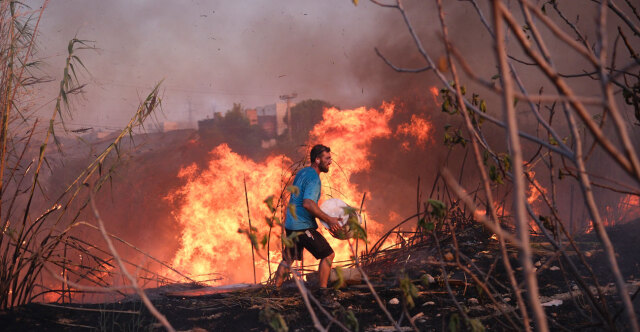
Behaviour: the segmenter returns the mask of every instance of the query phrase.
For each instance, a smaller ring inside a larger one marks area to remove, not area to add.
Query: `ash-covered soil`
[[[510,331],[523,323],[503,265],[498,243],[480,226],[457,229],[460,265],[456,261],[453,236],[443,234],[439,235],[440,248],[436,245],[433,237],[428,235],[401,248],[383,250],[374,258],[366,262],[365,269],[376,292],[395,321],[404,329],[411,330],[410,318],[419,331],[449,331],[456,326],[462,331],[471,329],[459,309],[478,327],[493,331]],[[290,280],[279,292],[268,286],[200,296],[176,296],[177,292],[200,289],[204,286],[191,284],[169,285],[147,291],[157,309],[164,314],[176,330],[209,331],[263,331],[273,329],[273,325],[283,321],[291,332],[314,330],[314,324],[298,290]],[[164,330],[136,297],[116,302],[96,304],[31,304],[0,313],[0,326],[6,331],[110,330]],[[541,299],[552,330],[600,331],[606,328],[568,270],[567,261],[561,260],[551,246],[541,238],[535,238],[534,248]],[[360,283],[341,288],[334,296],[340,306],[324,308],[351,330],[393,330],[392,323],[380,307],[366,284]],[[615,319],[617,330],[624,331],[627,327],[610,271],[595,236],[591,234],[576,239],[593,269],[605,299],[607,312]],[[640,304],[635,296],[638,289],[638,251],[635,247],[639,233],[638,224],[634,222],[611,229],[610,233],[627,283],[627,291],[633,295],[636,311],[640,310]],[[591,275],[579,262],[574,251],[566,250],[587,285],[593,286]],[[515,269],[517,282],[523,285],[516,249],[508,248],[510,261]],[[313,304],[314,311],[324,326],[330,325],[330,320]],[[342,330],[335,324],[331,324],[330,331]],[[480,284],[486,285],[492,296],[482,289]],[[406,297],[405,293],[411,294],[411,301]],[[446,279],[441,271],[445,268]]]

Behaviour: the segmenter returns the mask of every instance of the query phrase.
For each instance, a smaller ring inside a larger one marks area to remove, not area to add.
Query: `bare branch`
[[[413,69],[401,68],[396,66],[389,60],[383,55],[381,53],[378,49],[379,48],[375,48],[376,53],[387,65],[393,69],[398,72],[413,73],[419,73],[427,71],[433,68],[431,66],[427,66],[420,68]]]
[[[129,281],[132,287],[140,297],[142,301],[153,316],[160,321],[160,322],[168,331],[175,332],[175,330],[163,314],[160,313],[151,302],[142,289],[138,285],[137,279],[130,274],[122,261],[113,244],[95,205],[95,200],[91,196],[90,202],[93,213],[99,225],[100,230],[104,239],[107,244],[109,249],[117,263],[121,272]]]
[[[513,201],[518,237],[522,244],[520,248],[520,258],[527,287],[527,292],[530,308],[533,312],[538,331],[548,331],[548,324],[540,302],[537,280],[535,276],[529,239],[528,219],[525,210],[525,194],[522,164],[523,164],[521,147],[518,135],[518,127],[515,110],[513,103],[513,88],[511,74],[507,62],[503,22],[505,15],[502,1],[494,1],[493,8],[496,56],[499,66],[504,91],[503,98],[503,104],[508,133],[508,141],[512,157],[512,164],[514,175],[514,194]]]

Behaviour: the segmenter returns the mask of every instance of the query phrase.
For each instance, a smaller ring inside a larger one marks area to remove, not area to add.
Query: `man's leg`
[[[288,274],[290,270],[289,268],[290,264],[284,260],[282,260],[277,269],[275,276],[275,286],[279,288],[282,284],[283,283],[285,274]]]
[[[319,278],[319,287],[322,288],[326,288],[327,286],[333,260],[336,254],[332,252],[330,255],[322,259],[320,262],[318,270]]]

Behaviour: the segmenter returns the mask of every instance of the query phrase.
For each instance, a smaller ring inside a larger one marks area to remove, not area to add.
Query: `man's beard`
[[[328,172],[329,168],[328,165],[324,164],[325,163],[320,163],[318,166],[318,167],[321,172],[326,172],[324,173]]]

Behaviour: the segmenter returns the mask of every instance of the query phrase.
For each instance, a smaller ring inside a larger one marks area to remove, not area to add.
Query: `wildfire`
[[[542,194],[546,195],[547,193],[547,189],[542,186],[535,178],[535,172],[531,170],[527,172],[529,176],[533,183],[530,183],[527,192],[527,201],[529,204],[533,204],[539,200]]]
[[[437,87],[434,86],[429,89],[429,90],[432,95],[434,99],[434,103],[439,106],[442,104],[438,101],[439,91]]]
[[[494,207],[496,211],[496,215],[500,216],[505,214],[506,213],[507,213],[504,207],[504,204],[500,204],[496,202],[493,203]],[[480,217],[488,214],[486,210],[477,208],[474,212],[474,217],[475,219],[479,219]]]
[[[180,207],[174,214],[182,229],[181,246],[173,261],[174,266],[194,276],[206,276],[219,271],[232,281],[253,281],[253,273],[251,248],[246,236],[237,232],[241,228],[248,228],[248,220],[244,189],[244,180],[246,184],[252,225],[260,231],[268,231],[268,226],[264,220],[271,213],[263,202],[268,195],[278,195],[283,179],[288,175],[285,167],[290,161],[282,156],[271,157],[263,163],[256,163],[231,151],[227,144],[216,147],[210,154],[211,158],[206,169],[199,169],[195,164],[183,169],[178,176],[188,181],[184,186],[167,197],[171,201],[180,203]],[[256,259],[258,276],[262,281],[268,277],[268,267],[264,260]],[[274,250],[273,254],[277,259],[280,254],[279,250]]]
[[[310,134],[311,142],[319,142],[330,147],[334,162],[329,173],[321,175],[323,190],[320,201],[332,197],[339,198],[354,207],[359,207],[364,192],[350,182],[351,175],[359,172],[368,171],[370,167],[370,160],[373,155],[369,148],[373,139],[391,136],[392,132],[387,124],[393,115],[395,104],[383,103],[381,111],[373,109],[367,109],[363,107],[352,110],[339,110],[335,108],[326,109],[323,115],[323,121],[314,127]],[[322,232],[336,252],[336,261],[349,259],[352,254],[348,242],[334,239],[323,228]],[[368,218],[367,225],[369,236],[374,236],[381,231],[382,226],[375,221]]]
[[[605,226],[613,226],[619,224],[621,224],[640,218],[640,196],[628,194],[622,197],[615,206],[605,206],[603,216],[602,214],[602,219]],[[593,224],[590,219],[586,233],[591,233],[593,230]]]
[[[396,131],[396,135],[406,136],[410,136],[416,138],[416,144],[420,147],[424,147],[431,139],[432,129],[432,124],[425,119],[415,115],[412,115],[410,123],[407,123],[399,125]],[[408,141],[404,141],[402,145],[405,150],[410,150],[410,144]]]
[[[175,267],[193,276],[206,275],[216,272],[222,273],[226,278],[223,282],[244,282],[253,281],[253,270],[250,244],[245,234],[239,234],[236,230],[249,228],[243,181],[246,181],[251,220],[258,233],[265,233],[270,229],[264,218],[270,216],[270,211],[263,202],[266,197],[273,195],[278,196],[291,174],[287,171],[291,161],[283,156],[273,156],[260,164],[235,153],[224,143],[211,151],[209,164],[204,169],[192,165],[181,170],[179,177],[185,180],[184,186],[167,196],[168,200],[177,205],[174,215],[181,228],[181,246],[173,261]],[[320,174],[323,186],[320,203],[327,198],[336,197],[355,207],[359,207],[365,189],[358,188],[350,182],[351,174],[369,171],[372,154],[369,148],[373,139],[392,136],[388,123],[394,112],[394,104],[384,103],[380,110],[361,108],[351,110],[325,109],[322,120],[311,132],[309,145],[321,143],[330,147],[334,163],[328,173]],[[349,259],[352,254],[348,242],[335,239],[320,227],[336,253],[336,261]],[[273,272],[280,259],[279,229],[274,228],[271,240],[271,267]],[[268,277],[268,262],[256,256],[258,281],[265,281]],[[370,241],[381,232],[383,226],[365,215]]]
[[[526,194],[527,203],[531,205],[535,214],[540,215],[540,208],[537,206],[540,204],[542,195],[547,195],[547,189],[540,184],[535,178],[535,172],[531,170],[527,171],[528,177],[533,181],[529,185]],[[494,201],[494,207],[498,216],[511,213],[505,208],[504,204],[500,204]],[[485,209],[476,209],[474,212],[474,216],[476,219],[488,213]],[[530,222],[530,226],[535,232],[539,231],[539,227],[532,219]]]

